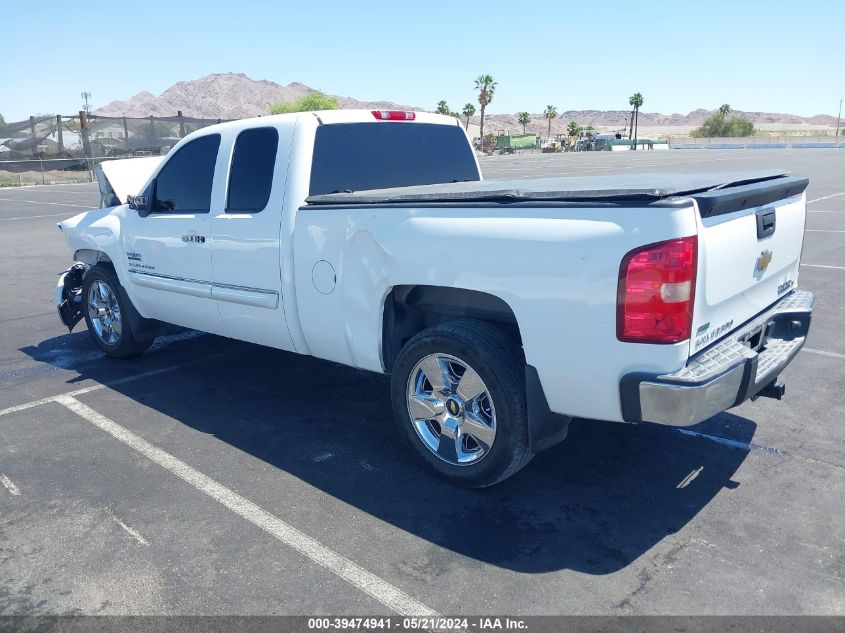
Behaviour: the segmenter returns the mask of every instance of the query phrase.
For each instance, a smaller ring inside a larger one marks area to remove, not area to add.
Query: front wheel
[[[95,344],[107,355],[115,357],[126,357],[143,353],[152,343],[153,339],[136,340],[128,321],[130,313],[120,290],[120,284],[113,270],[98,264],[84,275],[82,294],[84,305],[83,313],[90,334]]]
[[[393,368],[391,390],[394,413],[400,432],[417,455],[435,473],[455,484],[468,487],[482,487],[494,484],[512,475],[529,462],[532,456],[529,443],[524,367],[521,349],[499,329],[484,322],[463,320],[437,325],[418,333],[402,349]]]

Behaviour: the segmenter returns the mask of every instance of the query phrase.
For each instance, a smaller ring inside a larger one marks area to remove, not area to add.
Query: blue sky
[[[418,0],[297,2],[209,1],[39,2],[37,13],[29,3],[13,0],[2,11],[2,85],[0,111],[9,122],[32,114],[79,111],[81,90],[93,92],[94,107],[147,90],[157,95],[175,82],[218,72],[242,72],[255,79],[266,79],[286,84],[295,80],[328,92],[364,99],[385,99],[431,109],[443,98],[455,109],[474,99],[473,78],[482,73],[492,74],[499,85],[489,112],[541,111],[548,103],[560,109],[627,109],[627,96],[638,90],[645,96],[644,111],[672,113],[729,103],[736,109],[836,115],[840,98],[845,94],[845,2],[838,0],[778,1],[735,0],[623,2],[422,2]]]

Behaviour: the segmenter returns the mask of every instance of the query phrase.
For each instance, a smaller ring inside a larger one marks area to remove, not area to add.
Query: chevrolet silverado
[[[797,287],[805,218],[805,179],[783,173],[661,174],[484,181],[464,128],[454,118],[419,112],[342,110],[281,115],[214,125],[186,136],[164,157],[105,162],[98,170],[102,207],[60,222],[75,262],[57,283],[56,298],[61,320],[70,329],[84,317],[94,343],[109,356],[126,357],[142,353],[167,323],[389,374],[397,432],[430,469],[451,482],[472,487],[491,485],[515,473],[538,452],[564,439],[572,417],[691,426],[751,398],[784,395],[779,375],[803,345],[810,323],[814,295]]]

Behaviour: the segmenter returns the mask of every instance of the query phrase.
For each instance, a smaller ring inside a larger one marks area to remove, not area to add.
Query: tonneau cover
[[[401,203],[565,201],[587,201],[610,202],[616,200],[635,200],[650,201],[775,180],[788,175],[783,171],[747,171],[712,173],[654,173],[596,176],[581,176],[528,179],[508,179],[426,185],[326,194],[307,197],[306,202],[310,205],[355,205]]]

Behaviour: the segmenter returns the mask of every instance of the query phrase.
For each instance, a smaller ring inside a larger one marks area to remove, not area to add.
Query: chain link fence
[[[27,120],[0,125],[0,187],[33,184],[48,184],[82,182],[91,182],[94,164],[106,159],[158,155],[163,155],[184,136],[204,127],[218,123],[224,120],[186,117],[179,112],[174,116],[137,118],[90,115],[81,112],[76,116],[48,115],[32,116]]]

